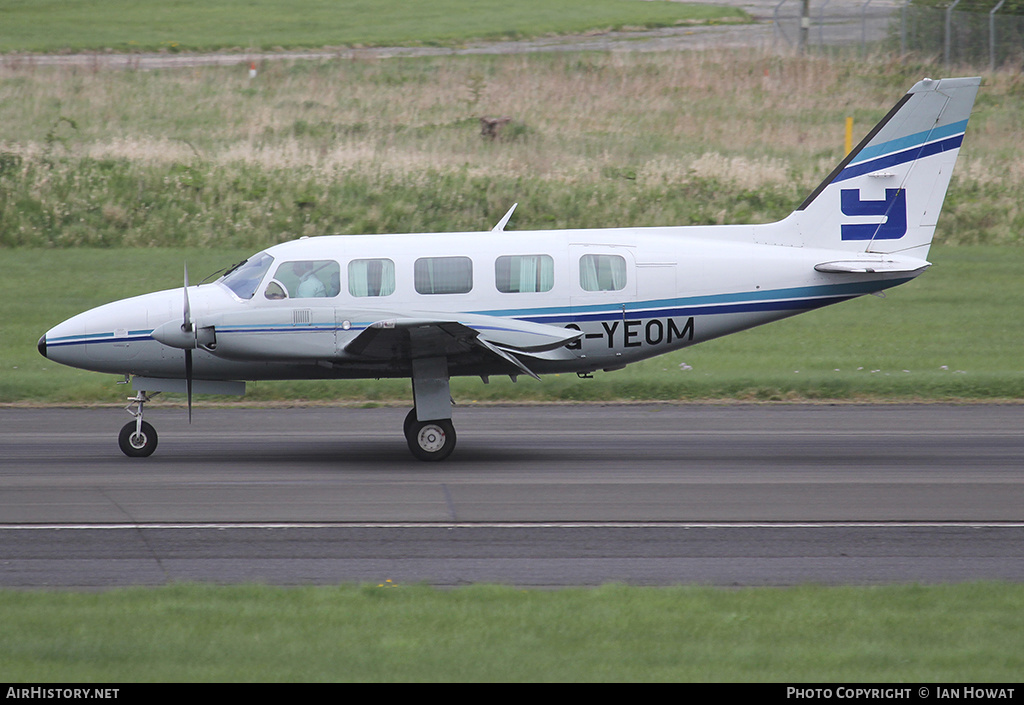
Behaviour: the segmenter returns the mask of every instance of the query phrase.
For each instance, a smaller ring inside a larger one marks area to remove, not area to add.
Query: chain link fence
[[[946,65],[987,65],[992,69],[1010,64],[1020,64],[1024,47],[1024,16],[1001,12],[1006,2],[994,2],[989,10],[962,11],[958,9],[959,2],[954,2],[945,8],[908,5],[901,14],[902,41],[904,50],[919,53],[938,53],[939,49]]]
[[[774,44],[801,51],[827,51],[841,47],[856,48],[862,51],[887,51],[916,54],[942,61],[947,65],[987,66],[991,70],[1009,65],[1020,66],[1024,60],[1024,15],[1008,12],[1021,10],[1021,2],[1009,3],[1005,0],[953,0],[944,4],[924,5],[903,0],[782,0],[774,6],[772,17]]]

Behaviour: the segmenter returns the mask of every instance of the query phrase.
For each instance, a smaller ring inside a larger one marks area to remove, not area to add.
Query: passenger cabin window
[[[547,292],[553,288],[554,266],[552,257],[544,255],[499,256],[495,263],[495,271],[496,287],[501,293]]]
[[[416,291],[421,294],[449,294],[468,293],[472,288],[472,260],[467,257],[438,257],[417,259],[414,265],[414,281]]]
[[[620,255],[588,254],[582,256],[580,260],[580,282],[581,288],[587,291],[617,291],[626,287],[626,260]]]
[[[275,259],[265,252],[257,254],[228,271],[219,281],[226,286],[239,298],[248,300],[252,298],[266,273],[270,268]]]
[[[348,266],[348,288],[351,295],[357,297],[371,297],[391,295],[395,290],[395,266],[393,261],[389,259],[362,259],[351,261]]]
[[[330,260],[306,260],[286,262],[279,266],[266,290],[265,295],[267,299],[296,298],[316,298],[337,296],[340,290],[340,268],[337,262]]]

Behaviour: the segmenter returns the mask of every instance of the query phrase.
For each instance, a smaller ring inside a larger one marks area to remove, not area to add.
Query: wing
[[[414,359],[445,358],[451,370],[459,370],[458,374],[486,375],[501,374],[537,376],[529,367],[529,360],[571,360],[575,356],[564,347],[582,336],[578,330],[482,314],[366,310],[348,312],[354,319],[374,322],[349,329],[349,321],[339,324],[334,308],[295,309],[282,307],[278,310],[259,309],[205,317],[198,325],[210,332],[211,343],[202,347],[211,354],[225,359],[255,361],[320,361],[339,365],[368,363],[370,368],[402,369],[409,366]],[[180,325],[176,320],[172,326],[176,332]]]
[[[345,353],[356,357],[376,359],[443,357],[457,360],[464,365],[476,364],[500,374],[524,374],[538,378],[520,358],[547,356],[580,338],[581,332],[543,324],[476,314],[459,314],[458,319],[442,317],[393,318],[374,322],[343,347]]]

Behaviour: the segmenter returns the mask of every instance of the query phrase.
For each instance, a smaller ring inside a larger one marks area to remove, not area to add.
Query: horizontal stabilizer
[[[918,273],[929,267],[932,263],[916,258],[887,256],[875,258],[865,258],[831,261],[818,264],[814,267],[816,271],[828,273]]]

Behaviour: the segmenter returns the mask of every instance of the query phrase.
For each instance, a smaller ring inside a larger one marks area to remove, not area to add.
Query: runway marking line
[[[0,531],[168,529],[179,530],[212,529],[331,529],[354,528],[626,528],[743,529],[840,528],[1024,528],[1024,522],[1016,521],[995,522],[957,521],[934,521],[860,522],[839,521],[835,522],[264,522],[196,523],[118,523],[20,524],[0,525]]]

